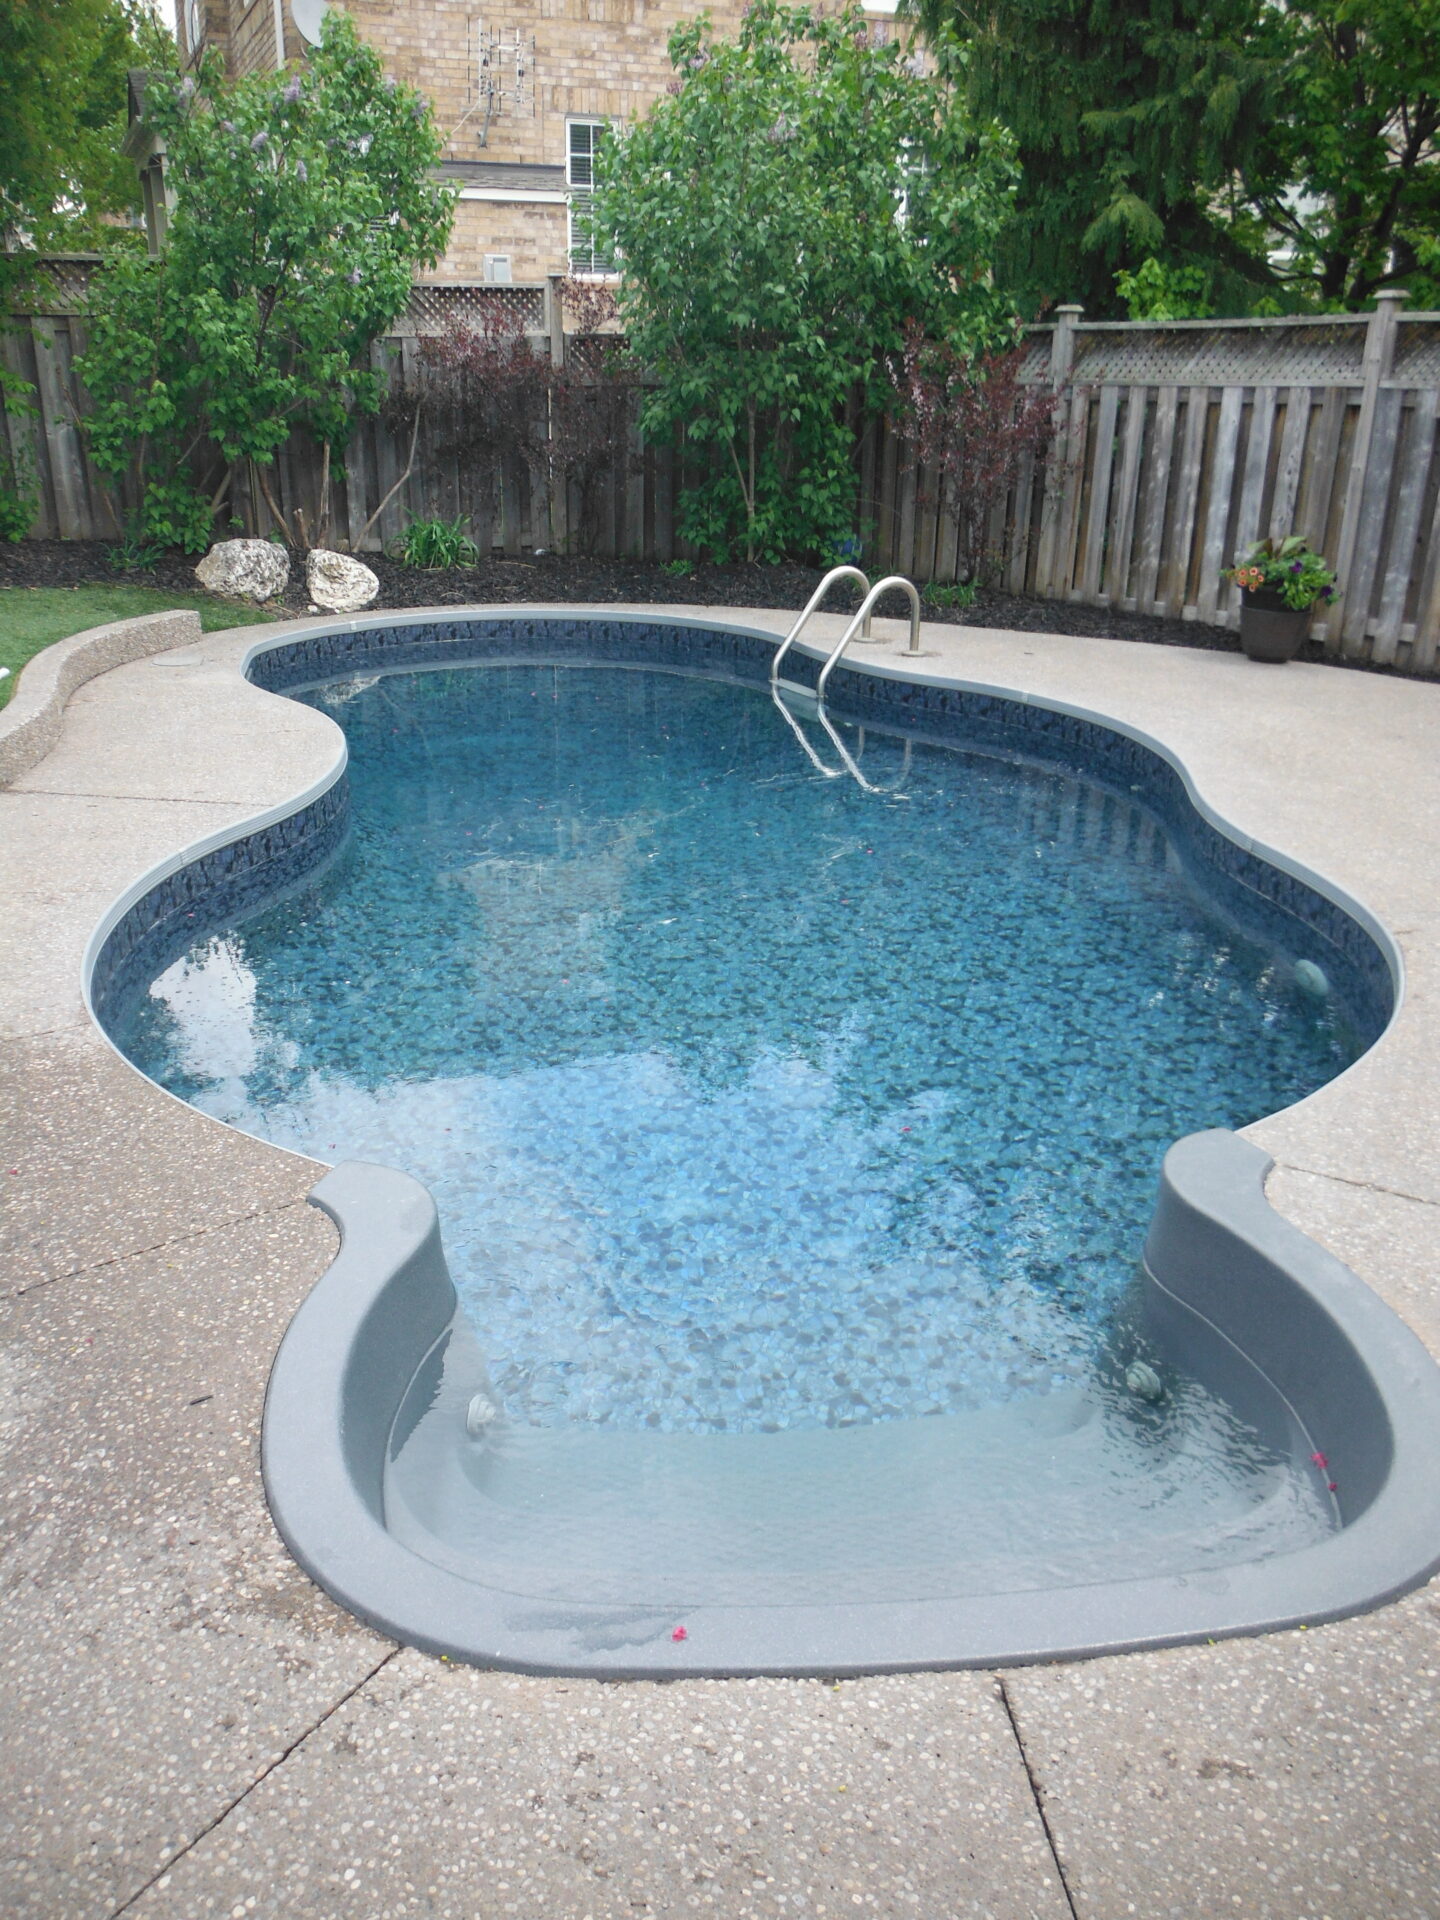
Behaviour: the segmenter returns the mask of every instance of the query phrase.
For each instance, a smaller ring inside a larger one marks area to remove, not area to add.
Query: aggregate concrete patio
[[[91,1025],[79,992],[85,939],[119,890],[175,848],[297,793],[333,763],[335,737],[325,717],[242,684],[234,669],[258,636],[249,628],[113,669],[74,694],[54,750],[0,795],[0,1004],[5,1202],[0,1427],[5,1463],[0,1912],[18,1916],[523,1916],[990,1916],[995,1920],[1226,1915],[1282,1920],[1440,1916],[1440,1590],[1434,1585],[1365,1617],[1303,1631],[1070,1665],[854,1680],[607,1684],[461,1669],[385,1642],[337,1610],[293,1565],[269,1525],[256,1452],[266,1375],[285,1324],[334,1251],[334,1230],[304,1199],[320,1167],[230,1131],[170,1099],[121,1061]],[[1094,707],[1165,740],[1228,822],[1327,874],[1385,921],[1407,959],[1406,1002],[1385,1040],[1339,1081],[1247,1133],[1278,1160],[1268,1193],[1284,1214],[1343,1258],[1440,1352],[1440,686],[1114,642],[927,625],[922,670]],[[745,613],[732,619],[782,632],[792,616]]]

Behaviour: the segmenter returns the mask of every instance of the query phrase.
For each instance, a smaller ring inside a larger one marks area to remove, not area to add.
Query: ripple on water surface
[[[1297,990],[1293,964],[1221,920],[1194,892],[1157,821],[1131,798],[1025,762],[916,744],[897,797],[814,776],[769,700],[752,689],[647,671],[513,666],[337,684],[304,697],[342,720],[350,740],[356,829],[346,855],[314,886],[192,949],[153,984],[122,1044],[154,1078],[224,1120],[324,1159],[369,1158],[404,1167],[436,1193],[454,1274],[511,1423],[713,1433],[863,1424],[981,1408],[1086,1381],[1133,1275],[1166,1145],[1198,1127],[1242,1125],[1311,1091],[1354,1057],[1341,1010]],[[863,765],[879,785],[901,776],[901,743],[868,733]]]

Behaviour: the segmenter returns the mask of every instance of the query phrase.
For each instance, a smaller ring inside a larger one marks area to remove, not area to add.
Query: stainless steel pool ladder
[[[900,576],[889,576],[872,586],[860,568],[839,565],[827,574],[775,653],[770,678],[772,698],[815,768],[827,778],[837,778],[847,771],[865,791],[878,794],[889,791],[868,781],[827,715],[824,695],[831,673],[853,639],[872,639],[871,626],[874,606],[885,592],[899,587],[910,600],[910,630],[906,653],[919,655],[920,598],[912,582]],[[780,678],[779,666],[832,585],[842,578],[857,579],[864,590],[861,605],[822,667],[814,689]],[[795,709],[818,722],[836,749],[842,765],[833,768],[825,764],[801,728]]]

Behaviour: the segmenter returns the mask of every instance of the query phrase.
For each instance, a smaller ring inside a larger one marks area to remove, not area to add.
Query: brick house
[[[604,271],[575,231],[574,215],[590,184],[593,155],[606,126],[645,112],[672,77],[665,46],[674,25],[701,10],[689,0],[347,0],[347,12],[393,76],[428,96],[445,143],[441,172],[461,185],[449,250],[428,281],[436,285],[536,284],[555,274]],[[191,65],[204,48],[220,50],[232,75],[273,68],[300,57],[318,35],[324,0],[180,0],[177,25],[182,61]],[[722,36],[737,31],[744,0],[713,0],[707,10]]]

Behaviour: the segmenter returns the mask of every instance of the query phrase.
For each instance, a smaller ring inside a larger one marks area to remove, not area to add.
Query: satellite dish
[[[327,9],[327,0],[290,0],[290,10],[293,23],[303,39],[312,46],[320,43],[323,17]]]

